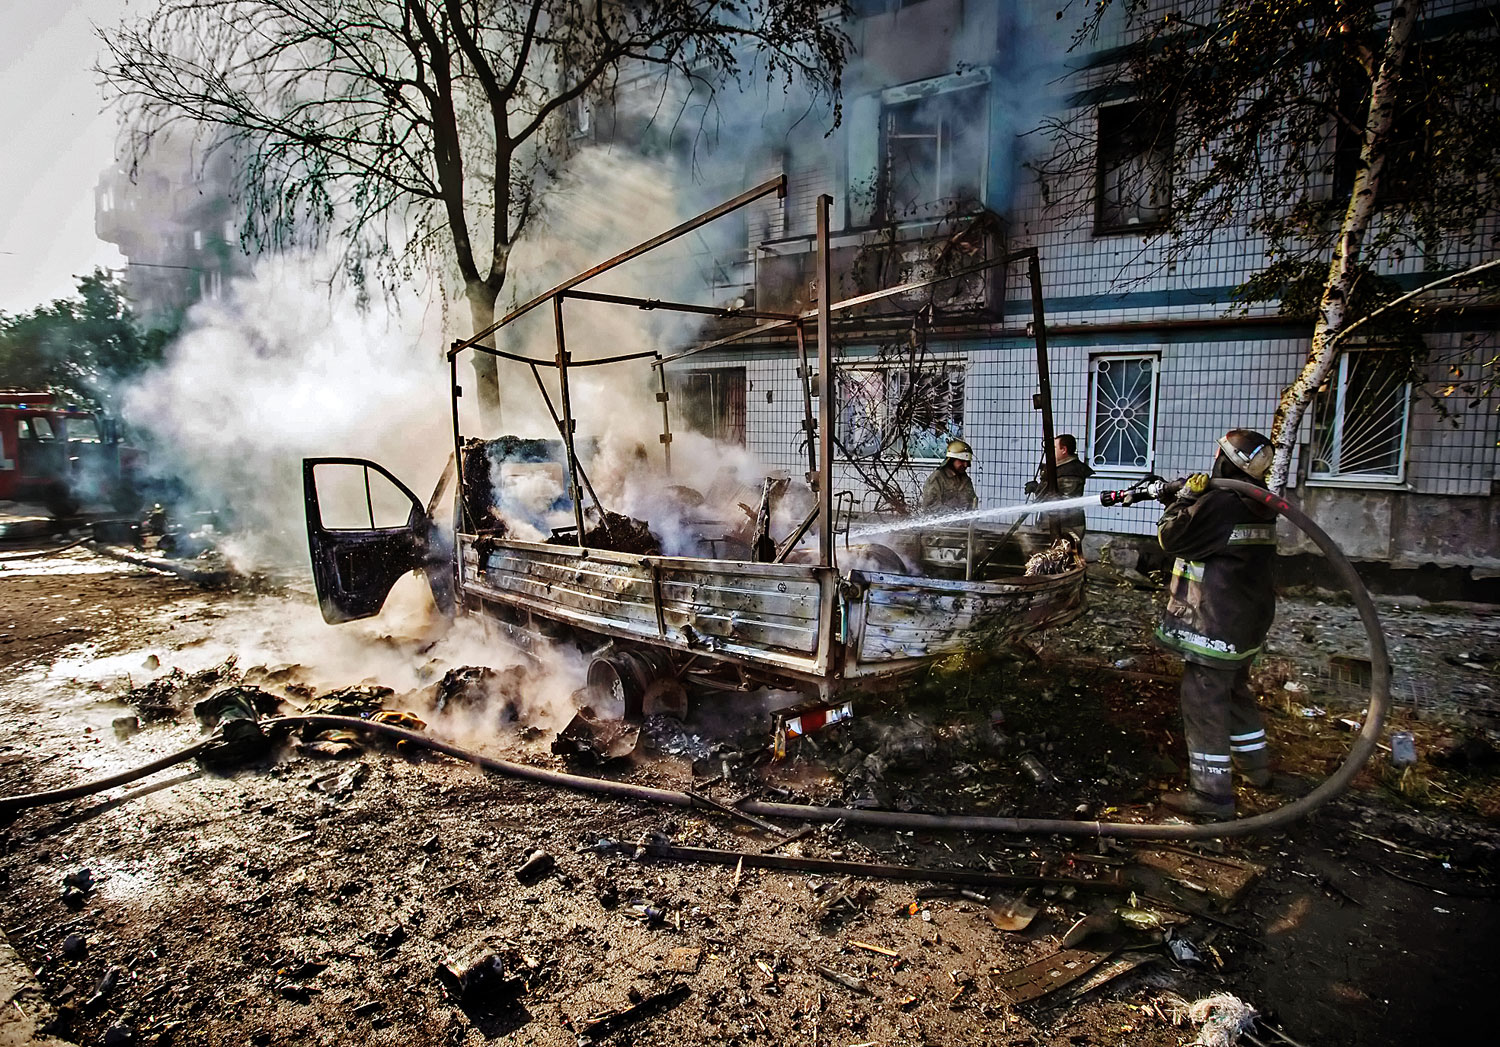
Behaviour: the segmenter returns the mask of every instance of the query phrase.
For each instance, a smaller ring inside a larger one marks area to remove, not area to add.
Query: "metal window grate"
[[[1091,363],[1092,406],[1089,440],[1090,462],[1096,468],[1146,472],[1150,470],[1154,461],[1155,420],[1158,361],[1155,355],[1136,355],[1097,356]]]
[[[1405,354],[1394,350],[1350,351],[1341,356],[1335,377],[1320,391],[1315,406],[1310,477],[1396,483],[1404,479],[1404,463],[1411,392],[1409,368]]]

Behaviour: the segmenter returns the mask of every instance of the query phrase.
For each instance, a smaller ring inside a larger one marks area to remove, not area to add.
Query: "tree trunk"
[[[489,354],[470,350],[475,379],[477,404],[484,436],[491,437],[498,435],[502,420],[501,402],[498,379],[497,359]],[[472,326],[469,335],[493,324],[498,292],[484,281],[472,281],[466,285],[466,298],[469,305]],[[494,335],[483,338],[480,344],[495,347]]]
[[[1306,409],[1338,360],[1338,337],[1349,321],[1348,307],[1367,233],[1377,209],[1382,171],[1395,112],[1397,80],[1421,6],[1421,0],[1399,0],[1391,13],[1387,39],[1373,81],[1359,164],[1320,303],[1308,358],[1297,378],[1284,389],[1276,411],[1270,435],[1276,448],[1267,486],[1280,493],[1286,485],[1292,451]]]

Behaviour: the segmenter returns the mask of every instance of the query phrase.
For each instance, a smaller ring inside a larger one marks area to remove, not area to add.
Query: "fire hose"
[[[1241,481],[1214,478],[1208,485],[1251,497],[1288,518],[1325,553],[1352,596],[1369,640],[1372,681],[1367,716],[1344,761],[1327,779],[1306,795],[1272,811],[1237,820],[1204,824],[1160,824],[974,815],[941,815],[745,800],[734,809],[755,816],[909,831],[960,831],[1006,835],[1053,835],[1079,837],[1191,841],[1243,836],[1276,829],[1308,815],[1344,791],[1374,751],[1390,704],[1388,655],[1376,608],[1353,566],[1327,534],[1297,508],[1266,489]],[[486,756],[413,730],[355,717],[305,713],[262,722],[262,728],[299,727],[351,730],[388,737],[471,763],[482,770],[538,784],[659,805],[689,808],[703,806],[702,799],[691,793],[583,776]],[[198,756],[220,740],[215,736],[138,769],[88,784],[50,792],[0,798],[0,815],[98,792]],[[1155,496],[1144,482],[1126,492],[1109,492],[1100,499],[1104,505],[1126,505]]]
[[[84,536],[71,540],[65,544],[20,552],[0,555],[0,562],[11,562],[50,556],[72,548],[91,540],[91,536]]]

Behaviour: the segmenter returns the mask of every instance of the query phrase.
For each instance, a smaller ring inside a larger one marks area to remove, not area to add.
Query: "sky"
[[[113,25],[128,11],[144,7],[139,0],[3,0],[5,32],[0,33],[0,312],[19,313],[76,291],[76,275],[88,274],[95,267],[117,268],[125,263],[121,254],[94,234],[94,189],[101,171],[114,162],[115,118],[106,112],[93,67],[101,46],[92,24]]]

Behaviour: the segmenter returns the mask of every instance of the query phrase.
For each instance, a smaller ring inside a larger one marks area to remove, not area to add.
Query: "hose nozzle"
[[[1142,501],[1151,500],[1170,502],[1181,485],[1181,481],[1169,481],[1153,475],[1149,475],[1128,488],[1100,493],[1100,504],[1105,507],[1127,507]]]

